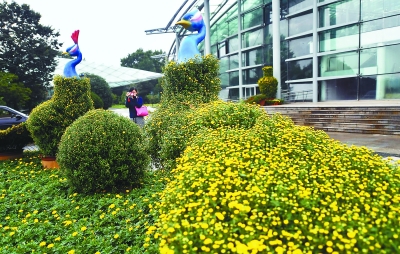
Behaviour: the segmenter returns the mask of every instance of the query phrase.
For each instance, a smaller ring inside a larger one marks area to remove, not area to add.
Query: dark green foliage
[[[26,87],[31,90],[30,99],[25,106],[30,109],[37,105],[45,99],[47,95],[46,91],[52,79],[52,75],[57,64],[55,58],[58,53],[58,49],[62,46],[57,39],[59,33],[49,26],[44,26],[40,24],[41,15],[30,9],[29,5],[24,4],[20,5],[15,2],[8,3],[4,1],[0,4],[0,71],[12,73],[18,76],[20,82],[24,83]]]
[[[111,90],[106,80],[103,78],[99,76],[93,74],[87,73],[85,73],[85,77],[89,78],[90,80],[91,91],[95,93],[100,97],[103,102],[103,108],[106,109],[110,108],[112,105],[113,100]]]
[[[102,100],[96,93],[92,92],[91,93],[91,98],[93,102],[93,104],[95,109],[99,109],[103,108],[104,104]]]
[[[61,140],[57,160],[67,179],[71,188],[79,192],[87,193],[98,192],[104,190],[109,190],[116,191],[138,186],[142,181],[145,170],[149,167],[150,160],[146,150],[145,140],[142,132],[138,126],[127,118],[118,115],[112,112],[98,109],[90,111],[86,114],[75,121],[66,131]]]
[[[253,96],[252,96],[246,99],[245,102],[247,103],[254,104],[252,103],[260,104],[260,102],[268,98],[267,97],[265,94],[258,94]]]
[[[31,137],[29,132],[26,127],[26,122],[19,124],[6,129],[7,130],[0,130],[0,152],[11,151],[15,150],[16,151],[21,151],[23,147],[33,142],[32,137]]]
[[[25,87],[23,83],[18,83],[17,81],[18,77],[14,74],[2,72],[0,70],[0,93],[1,97],[5,103],[3,104],[0,102],[1,105],[7,105],[13,108],[18,110],[23,108],[28,100],[30,99],[31,89]]]
[[[158,167],[169,167],[169,158],[178,156],[181,148],[181,144],[176,144],[177,152],[171,152],[172,156],[168,155],[161,155],[160,152],[166,135],[175,128],[183,129],[187,126],[184,124],[186,117],[186,111],[189,111],[204,103],[209,103],[218,100],[218,94],[220,90],[220,80],[218,76],[219,64],[217,59],[211,55],[203,57],[197,57],[185,63],[170,62],[164,69],[164,77],[161,84],[164,92],[162,93],[160,106],[151,116],[144,129],[149,138],[149,153],[154,164]],[[174,145],[173,140],[170,141],[166,145]]]
[[[33,109],[27,121],[27,127],[31,134],[36,144],[46,156],[55,156],[57,153],[59,142],[66,128],[79,117],[83,115],[89,110],[93,109],[93,102],[90,97],[90,84],[88,79],[67,78],[57,75],[54,79],[54,94],[51,100],[44,102]]]
[[[276,98],[276,95],[278,86],[278,82],[276,78],[272,76],[272,74],[273,70],[271,66],[264,66],[263,69],[264,76],[258,80],[258,84],[260,89],[260,92],[265,95],[268,99]]]

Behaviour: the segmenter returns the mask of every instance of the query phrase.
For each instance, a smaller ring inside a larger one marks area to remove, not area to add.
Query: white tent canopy
[[[88,73],[96,75],[101,77],[105,79],[111,88],[123,86],[155,79],[162,78],[163,74],[131,68],[112,65],[102,64],[83,60],[76,66],[76,70],[78,74],[84,73]],[[71,59],[61,58],[57,58],[58,64],[54,72],[55,75],[63,75],[63,71],[65,66],[67,62],[71,61]]]

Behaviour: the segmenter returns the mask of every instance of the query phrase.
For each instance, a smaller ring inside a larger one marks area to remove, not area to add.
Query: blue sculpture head
[[[197,9],[187,13],[183,16],[181,20],[176,23],[177,25],[181,25],[187,30],[192,31],[190,32],[199,31],[204,25],[204,21],[202,16],[199,10]]]
[[[183,16],[181,20],[176,23],[176,25],[181,25],[187,30],[193,32],[198,32],[193,34],[187,35],[181,42],[179,46],[178,58],[178,62],[182,63],[200,54],[198,48],[198,44],[204,40],[206,33],[206,29],[204,21],[200,11],[198,9],[194,9],[194,10],[187,13]]]
[[[66,48],[66,52],[62,52],[65,54],[76,57],[76,58],[70,61],[65,65],[64,70],[64,76],[67,77],[75,77],[79,78],[79,76],[77,73],[75,68],[77,64],[79,64],[82,60],[82,54],[79,48],[78,44],[79,30],[76,30],[71,36],[72,39],[75,44],[73,46]]]

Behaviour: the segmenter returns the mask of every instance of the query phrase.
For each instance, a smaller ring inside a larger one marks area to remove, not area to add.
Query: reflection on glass
[[[235,36],[231,38],[228,41],[228,53],[231,53],[236,51],[239,50],[239,43],[238,36]]]
[[[368,22],[364,22],[361,26],[361,47],[370,47],[374,46],[381,45],[396,43],[400,43],[400,15],[391,17],[380,19]]]
[[[220,68],[220,73],[227,72],[225,71],[229,70],[229,57],[222,57],[224,58],[220,58],[219,64]]]
[[[229,69],[235,69],[239,67],[239,63],[238,54],[233,54],[235,55],[231,55],[229,59],[230,64]]]
[[[219,77],[221,81],[221,86],[222,88],[230,86],[229,85],[229,74],[227,73],[221,73],[219,76]]]
[[[218,37],[217,30],[218,24],[214,24],[210,29],[210,38],[211,44],[214,44],[218,42]]]
[[[287,62],[288,66],[288,79],[290,80],[303,79],[308,78],[312,78],[312,59],[304,59],[306,60],[291,61]]]
[[[397,14],[400,14],[400,1],[396,0],[382,0],[378,1],[374,0],[362,0],[361,3],[361,19],[365,21],[379,18]]]
[[[360,73],[363,75],[371,75],[380,74],[393,73],[400,72],[398,52],[400,52],[400,46],[398,43],[397,45],[385,46],[374,48],[362,50],[360,53]]]
[[[362,100],[369,100],[373,99],[373,100],[377,99],[376,82],[376,76],[367,76],[365,77],[361,77],[359,83],[360,81],[359,92],[359,99]]]
[[[289,1],[289,14],[291,14],[303,9],[310,7],[312,7],[313,1],[314,0],[291,0],[293,1]]]
[[[291,57],[298,57],[311,54],[313,53],[313,51],[312,36],[307,36],[309,37],[303,37],[298,39],[290,40],[289,43],[289,50],[291,53],[292,54]]]
[[[264,27],[264,38],[265,36],[264,43],[267,44],[272,44],[272,35],[273,37],[272,30],[272,25],[268,25]]]
[[[263,10],[262,8],[258,8],[249,13],[244,14],[242,17],[242,29],[246,29],[255,26],[264,24],[263,23]]]
[[[261,64],[263,63],[263,50],[262,48],[258,48],[253,50],[244,52],[242,54],[242,64],[244,67],[249,66]]]
[[[312,31],[312,13],[309,13],[304,15],[295,17],[289,19],[288,23],[289,29],[289,36],[292,36],[301,33],[309,31]]]
[[[264,48],[264,63],[267,65],[271,65],[272,67],[273,63],[273,52],[272,45],[266,45]],[[282,46],[281,49],[282,51]]]
[[[345,1],[338,2],[323,6],[319,10],[319,27],[323,27],[344,24],[359,21],[359,8],[360,0],[343,0]]]
[[[368,76],[364,76],[360,78],[360,92],[359,92],[361,100],[374,99],[400,99],[400,72],[395,74],[379,75]]]
[[[224,41],[225,42],[218,43],[218,57],[220,58],[226,55],[226,42]]]
[[[248,84],[257,84],[257,82],[263,75],[262,68],[261,66],[255,68],[243,70],[242,72],[243,84],[247,85]]]
[[[350,75],[354,75],[358,73],[358,53],[356,51],[352,52],[331,55],[319,57],[319,77],[337,76]]]
[[[235,3],[233,7],[226,12],[226,16],[227,20],[229,20],[235,17],[237,18],[238,10],[237,3]]]
[[[218,50],[217,45],[213,45],[212,47],[211,45],[211,54],[215,56],[216,57],[218,57],[218,52],[217,54]]]
[[[234,72],[229,72],[229,86],[235,86],[239,85],[239,71],[232,71]]]
[[[260,5],[261,4],[263,4],[263,0],[259,1],[261,0],[242,0],[241,6],[242,8],[242,12],[244,12]]]
[[[231,36],[238,33],[238,19],[236,18],[234,19],[229,21],[228,24],[228,36]]]
[[[340,79],[321,81],[319,83],[319,95],[320,101],[339,100],[357,100],[357,86],[358,82],[357,78],[343,78],[345,79]]]
[[[319,46],[320,52],[332,51],[339,50],[355,48],[359,48],[359,29],[358,25],[353,25],[351,26],[343,27],[326,31],[319,33]]]
[[[286,19],[284,19],[280,21],[280,29],[281,37],[281,41],[285,39],[285,38],[289,36],[288,25],[288,20]],[[271,34],[272,32],[272,27],[271,29]]]
[[[263,34],[262,29],[263,28],[259,29],[243,33],[242,36],[242,46],[243,48],[255,46],[260,45],[263,43]]]

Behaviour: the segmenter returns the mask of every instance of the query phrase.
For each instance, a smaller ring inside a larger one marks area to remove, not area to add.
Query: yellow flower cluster
[[[400,219],[400,167],[391,164],[364,147],[350,147],[330,139],[325,133],[305,127],[294,126],[292,122],[277,115],[246,129],[221,127],[208,131],[207,135],[196,136],[177,162],[177,167],[173,171],[174,177],[161,194],[161,202],[153,206],[160,214],[158,221],[146,232],[160,241],[160,253],[195,253],[199,252],[220,253],[352,253],[356,252],[371,253],[395,253],[399,251]]]

